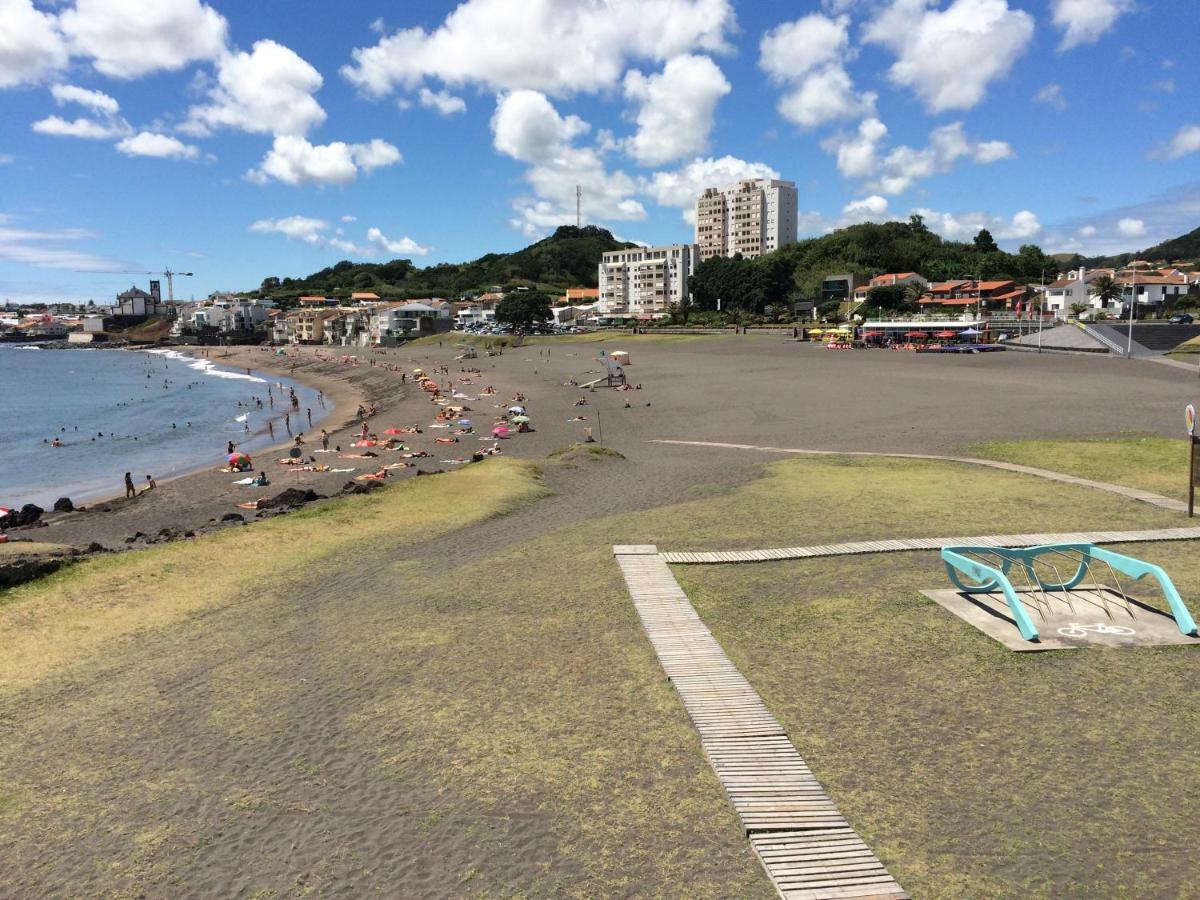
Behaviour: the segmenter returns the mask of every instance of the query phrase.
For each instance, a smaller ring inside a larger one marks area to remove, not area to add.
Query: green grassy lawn
[[[1169,358],[1195,364],[1200,364],[1200,360],[1197,359],[1197,354],[1200,354],[1200,337],[1197,337],[1180,344],[1167,354]]]
[[[1194,746],[1200,735],[1200,718],[1192,695],[1200,663],[1194,648],[1019,654],[1006,650],[918,593],[947,584],[936,554],[922,553],[732,566],[678,566],[675,573],[701,616],[788,731],[795,744],[846,816],[915,898],[1194,896],[1200,889],[1200,876],[1178,864],[1178,849],[1200,840],[1194,805]],[[1193,544],[1122,548],[1165,565],[1195,610],[1200,569]]]
[[[1040,467],[1080,477],[1114,483],[1150,491],[1181,500],[1186,499],[1189,460],[1187,439],[1183,434],[1181,415],[1180,419],[1181,437],[1177,439],[1148,435],[1128,435],[1112,438],[1092,438],[1072,440],[1034,440],[982,443],[964,448],[965,454],[982,458]]]
[[[656,543],[663,549],[782,546],[887,537],[1178,525],[1179,516],[1106,493],[938,461],[824,458],[786,459],[763,467],[763,478],[724,493],[697,486],[693,501],[514,535],[508,521],[534,526],[544,488],[532,464],[500,459],[198,540],[82,564],[61,575],[12,591],[1,608],[0,729],[0,853],[22,882],[0,872],[0,892],[137,894],[202,885],[214,866],[232,865],[248,895],[393,887],[466,896],[611,896],[766,897],[773,896],[644,634],[610,550],[613,543]],[[845,813],[916,897],[1188,893],[1190,870],[1177,862],[1200,828],[1186,814],[1198,720],[1187,708],[1193,653],[1016,655],[996,647],[915,593],[946,580],[932,554],[681,569],[681,581],[724,646],[781,719]],[[588,461],[620,479],[624,460],[604,454]]]
[[[381,493],[345,498],[256,524],[251,528],[232,528],[197,540],[170,544],[127,555],[93,557],[45,579],[0,593],[0,691],[28,686],[111,642],[144,630],[168,626],[202,610],[234,602],[276,580],[291,577],[308,568],[332,564],[343,553],[384,534],[394,549],[429,539],[506,512],[543,495],[535,465],[514,460],[497,460],[495,466],[467,468],[451,476],[407,480]]]

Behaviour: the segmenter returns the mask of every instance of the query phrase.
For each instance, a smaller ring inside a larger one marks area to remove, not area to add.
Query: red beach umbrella
[[[920,331],[910,331],[906,333],[907,337],[919,338],[923,338],[928,336],[926,332]]]

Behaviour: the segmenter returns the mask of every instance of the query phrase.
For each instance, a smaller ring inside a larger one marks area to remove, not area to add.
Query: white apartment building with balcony
[[[656,247],[638,247],[604,253],[598,268],[599,296],[594,313],[600,316],[621,316],[650,317],[664,315],[671,304],[676,304],[688,296],[688,281],[697,262],[697,247],[691,243]]]
[[[700,261],[716,256],[732,256],[739,253],[746,258],[755,258],[797,240],[797,192],[794,182],[769,179],[748,179],[718,188],[706,188],[696,201],[696,239]]]

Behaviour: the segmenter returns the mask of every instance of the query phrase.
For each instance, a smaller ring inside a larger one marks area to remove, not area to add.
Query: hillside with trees
[[[1121,267],[1136,258],[1153,262],[1200,262],[1200,227],[1191,232],[1139,251],[1119,254],[1111,256],[1084,257],[1077,254],[1063,257],[1063,265],[1065,269],[1081,267],[1094,268]]]
[[[494,286],[528,286],[553,291],[575,286],[592,287],[597,286],[597,271],[602,253],[635,246],[615,239],[609,231],[593,226],[561,226],[549,237],[513,253],[491,253],[469,262],[418,267],[410,259],[397,259],[384,263],[359,263],[343,261],[303,278],[269,277],[262,282],[257,295],[280,300],[311,294],[346,298],[353,292],[374,292],[390,298],[455,297],[468,293],[483,292]]]
[[[740,311],[750,315],[764,315],[795,300],[818,299],[822,282],[831,273],[878,274],[892,272],[917,272],[932,281],[979,278],[986,280],[1008,279],[1035,282],[1044,276],[1048,282],[1057,276],[1060,264],[1034,244],[1022,245],[1016,253],[1003,252],[985,228],[970,242],[947,241],[930,230],[919,215],[914,215],[906,222],[854,225],[820,237],[795,242],[757,259],[713,258],[701,264],[691,282],[695,311],[716,310],[716,301],[721,298],[723,311]]]

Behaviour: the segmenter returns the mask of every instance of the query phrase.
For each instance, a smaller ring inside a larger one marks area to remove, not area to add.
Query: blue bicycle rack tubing
[[[1054,544],[1022,548],[979,546],[950,546],[942,548],[941,555],[949,578],[956,588],[966,593],[992,593],[999,589],[1004,595],[1020,632],[1026,640],[1037,641],[1039,635],[1007,575],[1014,562],[1019,564],[1031,581],[1044,591],[1067,590],[1077,586],[1086,576],[1091,561],[1103,562],[1116,571],[1136,580],[1149,575],[1157,581],[1181,633],[1188,635],[1197,635],[1197,625],[1167,573],[1157,565],[1104,549],[1092,544]],[[1051,554],[1067,554],[1072,552],[1080,553],[1079,567],[1073,577],[1062,583],[1046,583],[1035,574],[1034,565],[1038,557]],[[988,565],[963,554],[998,557],[999,567]],[[975,583],[969,585],[960,576],[964,576]]]

